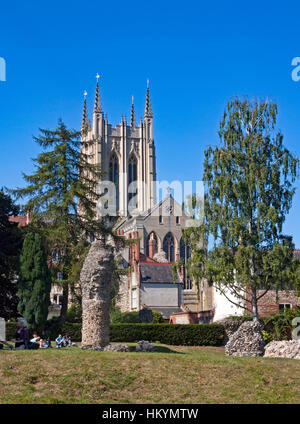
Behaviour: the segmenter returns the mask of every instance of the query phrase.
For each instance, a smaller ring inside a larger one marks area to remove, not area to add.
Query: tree
[[[29,329],[43,331],[47,320],[48,312],[48,308],[50,304],[51,274],[47,262],[47,257],[42,236],[36,233],[28,233],[25,238],[20,260],[20,273],[18,283],[18,299],[19,297],[18,309],[21,315],[27,320]]]
[[[81,142],[80,140],[81,132],[68,129],[60,119],[57,127],[54,131],[50,130],[40,129],[40,135],[33,138],[44,150],[33,160],[36,168],[32,175],[22,174],[27,186],[24,188],[20,188],[11,191],[17,199],[26,198],[26,203],[23,209],[33,211],[33,222],[30,228],[45,236],[49,252],[54,251],[59,252],[61,260],[57,265],[59,269],[63,274],[64,290],[62,313],[66,312],[69,287],[69,278],[72,271],[72,263],[78,261],[78,252],[76,248],[80,240],[85,239],[90,235],[104,234],[107,230],[103,222],[96,219],[96,204],[99,197],[97,186],[100,175],[99,169],[91,163],[90,157],[80,151]]]
[[[191,273],[198,281],[203,277],[211,284],[216,285],[225,297],[229,293],[235,297],[239,306],[246,300],[250,301],[242,306],[251,311],[254,320],[258,320],[258,300],[271,289],[279,290],[298,284],[297,264],[293,257],[294,246],[291,238],[282,234],[282,228],[286,215],[290,210],[295,189],[293,185],[298,174],[299,161],[283,145],[283,135],[275,129],[277,112],[277,107],[274,103],[234,99],[228,104],[220,125],[220,146],[208,148],[205,152],[204,173],[203,178],[206,188],[204,207],[204,223],[198,228],[186,229],[185,234],[189,239],[192,250]],[[203,239],[204,244],[199,243]]]
[[[18,268],[18,262],[22,244],[22,235],[16,223],[10,221],[8,217],[18,215],[18,207],[13,202],[9,195],[4,193],[3,188],[0,191],[0,316],[9,319],[17,316],[17,307],[16,286],[15,282]]]

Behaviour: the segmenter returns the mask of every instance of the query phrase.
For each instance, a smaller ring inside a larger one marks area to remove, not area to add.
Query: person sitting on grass
[[[64,346],[63,341],[64,340],[61,334],[59,334],[59,335],[56,339],[56,348],[60,348]]]
[[[71,340],[68,334],[66,334],[63,338],[63,339],[64,346],[68,346],[67,347],[71,346]]]
[[[2,345],[2,347],[0,346],[0,347],[2,350],[3,344],[4,345],[8,346],[12,351],[13,349],[13,345],[10,344],[5,341],[1,340],[0,339],[0,343],[1,346]]]
[[[16,335],[15,333],[15,339],[11,339],[15,344],[15,349],[18,350],[24,349],[28,349],[29,341],[29,334],[28,329],[26,326],[26,321],[23,319],[18,319]]]
[[[43,340],[41,345],[39,346],[42,348],[52,348],[51,343],[51,341],[49,337],[47,339]]]
[[[30,341],[30,343],[29,348],[32,349],[37,349],[42,347],[42,339],[36,334],[38,333],[33,333],[33,337]]]

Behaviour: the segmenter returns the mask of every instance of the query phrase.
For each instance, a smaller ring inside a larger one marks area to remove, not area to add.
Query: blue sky
[[[300,158],[300,82],[294,82],[291,77],[293,57],[300,56],[299,2],[254,1],[250,2],[222,1],[201,2],[197,1],[107,2],[74,0],[49,2],[27,1],[4,2],[0,10],[0,57],[5,58],[7,66],[7,81],[0,84],[0,186],[14,187],[22,185],[21,172],[32,172],[31,158],[39,152],[31,137],[38,134],[38,128],[54,128],[60,116],[70,127],[79,128],[81,120],[83,91],[87,89],[89,112],[92,108],[96,73],[101,75],[101,95],[103,110],[107,112],[109,121],[116,125],[122,113],[129,115],[132,94],[135,99],[136,110],[138,117],[143,113],[146,83],[149,77],[154,118],[154,131],[157,155],[158,180],[200,180],[202,175],[203,152],[209,145],[218,143],[217,130],[226,102],[233,97],[246,95],[250,98],[268,98],[278,103],[278,126],[283,133],[286,146]],[[296,246],[300,248],[300,228],[298,221],[300,206],[299,180],[293,206],[284,228],[285,232],[293,235]]]

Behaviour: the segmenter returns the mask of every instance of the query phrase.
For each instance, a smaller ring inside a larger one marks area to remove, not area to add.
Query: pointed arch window
[[[136,157],[132,154],[129,158],[128,163],[128,186],[133,182],[137,181],[137,161]],[[130,201],[132,197],[136,195],[137,194],[137,190],[136,189],[136,193],[128,193],[128,201]]]
[[[190,258],[191,254],[191,250],[189,245],[184,242],[183,238],[181,238],[180,241],[180,259],[182,259],[184,264],[186,264],[187,260]]]
[[[191,256],[191,251],[190,246],[186,243],[184,241],[182,237],[180,240],[180,259],[182,260],[183,264],[183,283],[184,290],[191,290],[192,288],[192,282],[188,274],[187,273],[187,267],[186,265],[188,260]]]
[[[165,237],[163,243],[163,250],[165,251],[167,260],[170,262],[174,262],[175,261],[174,248],[175,243],[174,242],[174,238],[172,234],[173,233],[168,233]]]
[[[114,153],[113,153],[110,158],[109,165],[109,180],[115,184],[116,194],[116,205],[117,211],[119,208],[119,162],[116,154]]]

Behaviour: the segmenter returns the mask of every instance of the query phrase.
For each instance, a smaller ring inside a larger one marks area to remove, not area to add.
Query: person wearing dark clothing
[[[28,349],[29,345],[29,334],[28,329],[25,325],[23,321],[19,320],[21,321],[18,321],[18,327],[15,335],[15,339],[13,340],[15,343],[15,348],[18,349]]]

